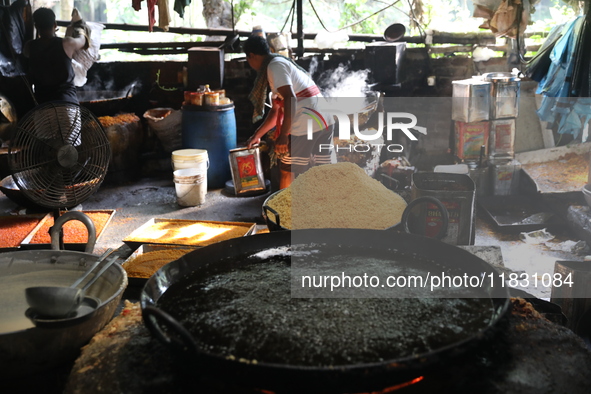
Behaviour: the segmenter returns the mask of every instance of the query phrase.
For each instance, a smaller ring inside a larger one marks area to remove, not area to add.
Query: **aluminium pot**
[[[59,217],[52,231],[52,250],[22,251],[0,253],[0,344],[0,380],[21,378],[53,369],[72,361],[78,356],[80,350],[113,316],[127,285],[127,274],[119,264],[113,264],[86,292],[86,296],[93,297],[99,301],[98,306],[74,317],[62,319],[37,321],[29,320],[26,315],[28,308],[25,296],[25,288],[35,286],[69,286],[100,258],[90,253],[94,246],[95,238],[90,239],[84,252],[58,250],[60,226],[68,220],[79,219],[88,227],[93,222],[81,212],[71,211]],[[89,229],[89,237],[95,237],[96,232],[93,227]]]
[[[372,391],[411,380],[428,370],[444,364],[455,357],[467,354],[484,338],[491,334],[508,309],[509,301],[507,289],[502,283],[494,268],[476,256],[460,248],[433,239],[405,233],[395,234],[380,230],[336,229],[312,229],[308,230],[279,231],[228,240],[196,250],[163,267],[150,278],[143,289],[140,298],[144,321],[151,334],[167,346],[182,366],[188,379],[197,379],[196,375],[244,384],[261,389],[283,392],[343,392]],[[183,301],[192,302],[196,288],[191,278],[200,277],[211,277],[221,270],[230,270],[244,264],[245,257],[264,251],[297,245],[317,249],[325,245],[341,247],[347,250],[372,250],[394,258],[405,255],[446,267],[464,270],[468,275],[491,275],[494,279],[492,285],[483,289],[493,308],[487,326],[455,342],[421,354],[358,364],[317,367],[262,362],[252,363],[211,353],[202,349],[207,348],[207,342],[199,346],[190,332],[172,316],[184,313],[181,307],[173,306],[163,309],[159,301],[172,288]]]

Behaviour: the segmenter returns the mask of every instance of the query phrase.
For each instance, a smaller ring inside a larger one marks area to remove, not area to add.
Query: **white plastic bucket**
[[[172,151],[172,164],[173,170],[176,170],[190,168],[196,168],[202,171],[206,172],[209,167],[209,160],[207,150],[201,149],[181,149],[183,150]]]
[[[207,170],[205,167],[205,171],[195,168],[186,168],[173,171],[175,187],[177,198],[177,203],[181,206],[195,206],[204,204],[207,192]]]

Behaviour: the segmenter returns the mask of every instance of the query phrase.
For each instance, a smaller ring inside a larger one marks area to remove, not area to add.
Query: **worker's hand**
[[[81,19],[71,24],[72,30],[72,38],[85,37],[85,43],[82,49],[88,49],[90,45],[90,39],[91,31],[85,21]]]
[[[283,135],[283,134],[279,136],[275,142],[275,152],[279,155],[285,155],[289,153],[288,140],[289,136],[287,135]]]
[[[71,23],[72,27],[75,28],[83,28],[83,29],[87,28],[87,24],[86,23],[83,19],[80,19],[76,21]]]
[[[255,137],[255,135],[252,135],[247,141],[247,146],[249,149],[253,148],[253,146],[260,144],[261,140],[261,138],[259,137]]]

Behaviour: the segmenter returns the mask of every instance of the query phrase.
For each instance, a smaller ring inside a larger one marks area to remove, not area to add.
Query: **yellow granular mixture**
[[[127,241],[146,243],[155,243],[203,246],[229,239],[244,236],[249,230],[251,226],[247,223],[240,225],[235,222],[217,223],[182,221],[171,221],[157,222],[141,231],[141,234],[131,236],[125,239]]]
[[[132,113],[125,114],[121,114],[114,116],[107,116],[97,117],[102,126],[106,128],[112,126],[116,124],[120,124],[138,122],[140,121],[139,117]]]
[[[588,177],[589,169],[589,159],[590,153],[579,154],[572,152],[563,156],[556,160],[546,162],[525,164],[521,166],[537,184],[541,192],[550,192],[561,191],[563,192],[572,191],[579,192],[589,181]]]
[[[317,166],[312,168],[296,178],[292,184],[269,201],[268,205],[279,213],[281,226],[290,229],[323,228],[346,228],[385,229],[401,222],[402,213],[407,205],[404,199],[365,173],[363,169],[352,163],[344,162]],[[276,221],[271,212],[271,220]]]
[[[194,250],[189,248],[167,249],[153,251],[142,254],[131,260],[123,264],[123,266],[129,277],[144,278],[149,278],[158,270],[165,265],[180,258],[184,255]]]

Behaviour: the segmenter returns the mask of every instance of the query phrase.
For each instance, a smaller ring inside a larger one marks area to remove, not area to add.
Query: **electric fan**
[[[22,193],[36,205],[56,210],[59,217],[59,210],[73,207],[83,202],[97,190],[103,181],[107,171],[111,153],[109,142],[106,133],[98,120],[88,109],[72,103],[55,101],[39,105],[25,115],[17,125],[14,138],[10,141],[8,162],[13,179]]]

